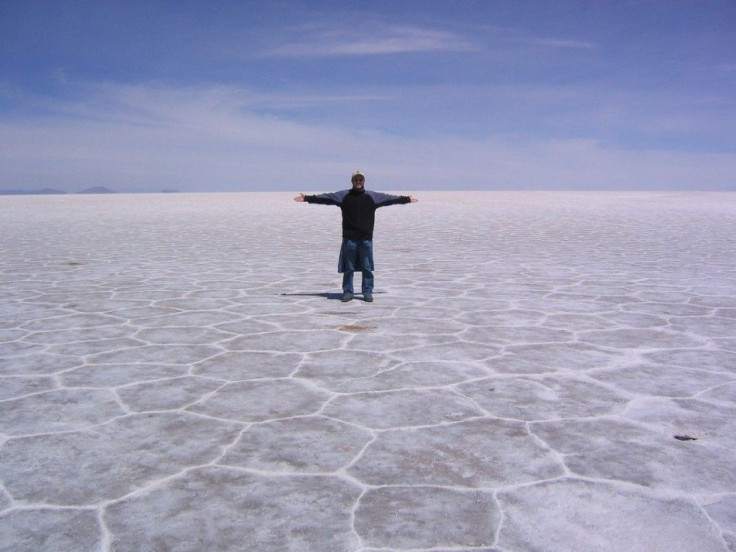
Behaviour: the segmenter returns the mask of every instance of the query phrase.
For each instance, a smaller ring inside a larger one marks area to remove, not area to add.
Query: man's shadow
[[[342,293],[334,293],[325,292],[321,293],[281,293],[280,296],[305,296],[322,297],[331,300],[338,300],[342,298]]]
[[[323,293],[308,293],[304,292],[302,293],[282,293],[278,295],[285,296],[303,296],[322,297],[331,300],[340,300],[344,294],[340,293],[321,292]],[[355,296],[359,297],[363,295],[359,293]],[[376,292],[373,293],[376,294]]]

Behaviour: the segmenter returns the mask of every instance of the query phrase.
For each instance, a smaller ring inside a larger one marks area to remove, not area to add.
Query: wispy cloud
[[[438,133],[425,136],[399,136],[379,130],[341,126],[323,121],[304,122],[262,113],[254,106],[269,99],[242,88],[221,86],[166,87],[161,85],[109,85],[88,87],[87,96],[59,102],[59,110],[28,118],[0,121],[0,141],[6,145],[0,153],[0,163],[4,168],[0,188],[26,187],[31,188],[55,187],[71,191],[98,184],[121,190],[176,188],[183,191],[296,190],[332,189],[345,184],[345,176],[356,166],[369,172],[371,185],[388,190],[453,189],[556,189],[575,188],[600,189],[671,189],[681,188],[728,189],[736,167],[736,155],[612,150],[595,140],[549,139],[519,135],[512,138],[492,135],[478,140]]]
[[[595,44],[591,42],[573,40],[557,39],[535,38],[533,39],[528,39],[531,44],[554,48],[567,49],[580,49],[591,50],[596,48]]]
[[[362,30],[357,34],[354,29],[346,30],[321,30],[308,33],[299,40],[282,44],[266,53],[271,56],[297,56],[320,57],[345,56],[379,55],[406,53],[450,51],[475,51],[476,46],[463,37],[442,30],[405,26],[389,26]]]

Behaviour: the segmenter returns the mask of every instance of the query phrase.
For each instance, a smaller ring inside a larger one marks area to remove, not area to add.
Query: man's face
[[[364,177],[360,176],[357,176],[352,179],[352,183],[353,189],[358,190],[363,190],[364,188]]]

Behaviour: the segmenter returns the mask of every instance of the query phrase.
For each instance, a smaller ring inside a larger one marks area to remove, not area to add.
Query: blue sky
[[[478,189],[736,190],[736,1],[496,1],[492,0],[412,1],[108,1],[2,0],[0,8],[0,189],[58,188],[69,192],[99,185],[126,192],[174,188],[182,191],[331,190],[348,186],[351,170],[364,170],[368,186],[383,190]]]

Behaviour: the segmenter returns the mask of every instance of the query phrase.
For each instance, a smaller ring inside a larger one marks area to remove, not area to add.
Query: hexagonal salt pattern
[[[736,194],[633,193],[432,193],[417,193],[419,204],[379,210],[375,240],[376,274],[375,303],[338,301],[340,276],[334,272],[339,243],[339,212],[292,203],[290,194],[0,197],[0,549],[26,551],[229,550],[350,552],[407,551],[458,552],[589,551],[736,551]]]

